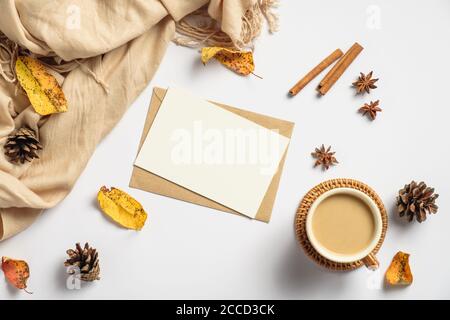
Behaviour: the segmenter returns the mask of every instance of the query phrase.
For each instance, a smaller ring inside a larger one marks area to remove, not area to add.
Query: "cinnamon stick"
[[[301,79],[289,90],[289,95],[294,96],[300,91],[312,80],[331,64],[333,63],[343,55],[343,52],[339,49],[337,49],[324,59],[316,66]]]
[[[325,95],[328,91],[340,77],[343,73],[359,54],[363,49],[363,47],[357,43],[354,43],[352,46],[333,67],[319,84],[317,90],[321,95]]]

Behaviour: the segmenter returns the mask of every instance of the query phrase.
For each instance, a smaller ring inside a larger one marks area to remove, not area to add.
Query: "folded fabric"
[[[239,40],[245,13],[257,1],[243,0],[160,0],[105,1],[101,0],[2,0],[0,4],[0,136],[1,151],[9,133],[22,126],[27,126],[36,131],[44,149],[38,160],[22,165],[11,164],[0,152],[0,239],[11,237],[30,225],[43,210],[55,206],[68,194],[90,158],[97,145],[120,119],[128,107],[148,84],[156,70],[167,47],[175,32],[175,22],[206,5],[210,16],[222,23],[224,30],[234,42]],[[61,73],[60,80],[69,105],[69,112],[48,117],[39,116],[31,107],[25,93],[17,89],[13,68],[19,50],[27,50],[39,58],[43,56],[61,62],[61,66],[55,65],[53,70]]]

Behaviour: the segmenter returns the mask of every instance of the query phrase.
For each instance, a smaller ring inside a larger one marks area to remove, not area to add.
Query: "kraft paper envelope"
[[[233,210],[199,194],[174,183],[150,172],[134,165],[129,187],[137,188],[146,191],[166,196],[223,211],[241,215]],[[278,133],[290,139],[294,127],[294,123],[266,116],[225,105],[213,102],[216,105],[269,129],[277,129]],[[256,215],[255,219],[265,222],[270,221],[272,211],[287,151],[287,149],[272,180]],[[139,147],[139,152],[146,137],[155,118],[167,90],[160,88],[154,88]]]

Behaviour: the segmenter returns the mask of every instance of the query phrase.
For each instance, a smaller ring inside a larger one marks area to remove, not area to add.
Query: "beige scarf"
[[[252,41],[260,32],[262,20],[267,19],[271,32],[276,28],[276,19],[268,9],[274,4],[273,0],[60,0],[1,0],[0,5],[0,227],[0,240],[13,236],[30,225],[44,209],[53,207],[68,194],[87,163],[97,145],[120,119],[128,107],[148,84],[157,69],[168,44],[172,39],[179,44],[191,46],[212,45],[241,47],[250,46]],[[69,104],[69,112],[43,117],[34,112],[24,92],[18,87],[13,67],[18,54],[31,54],[47,64],[60,82]],[[10,164],[3,154],[3,147],[8,135],[21,126],[27,126],[37,132],[44,150],[40,154],[40,158],[22,165]]]

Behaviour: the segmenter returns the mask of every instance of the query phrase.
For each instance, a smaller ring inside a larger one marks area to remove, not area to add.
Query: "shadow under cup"
[[[309,209],[306,221],[306,233],[309,240],[314,249],[321,255],[329,260],[340,263],[350,263],[362,260],[367,267],[375,270],[378,266],[378,262],[372,253],[381,237],[382,233],[382,215],[377,205],[369,196],[358,190],[350,188],[337,188],[328,191],[319,196],[313,203]],[[346,247],[353,247],[353,250],[345,250]]]

